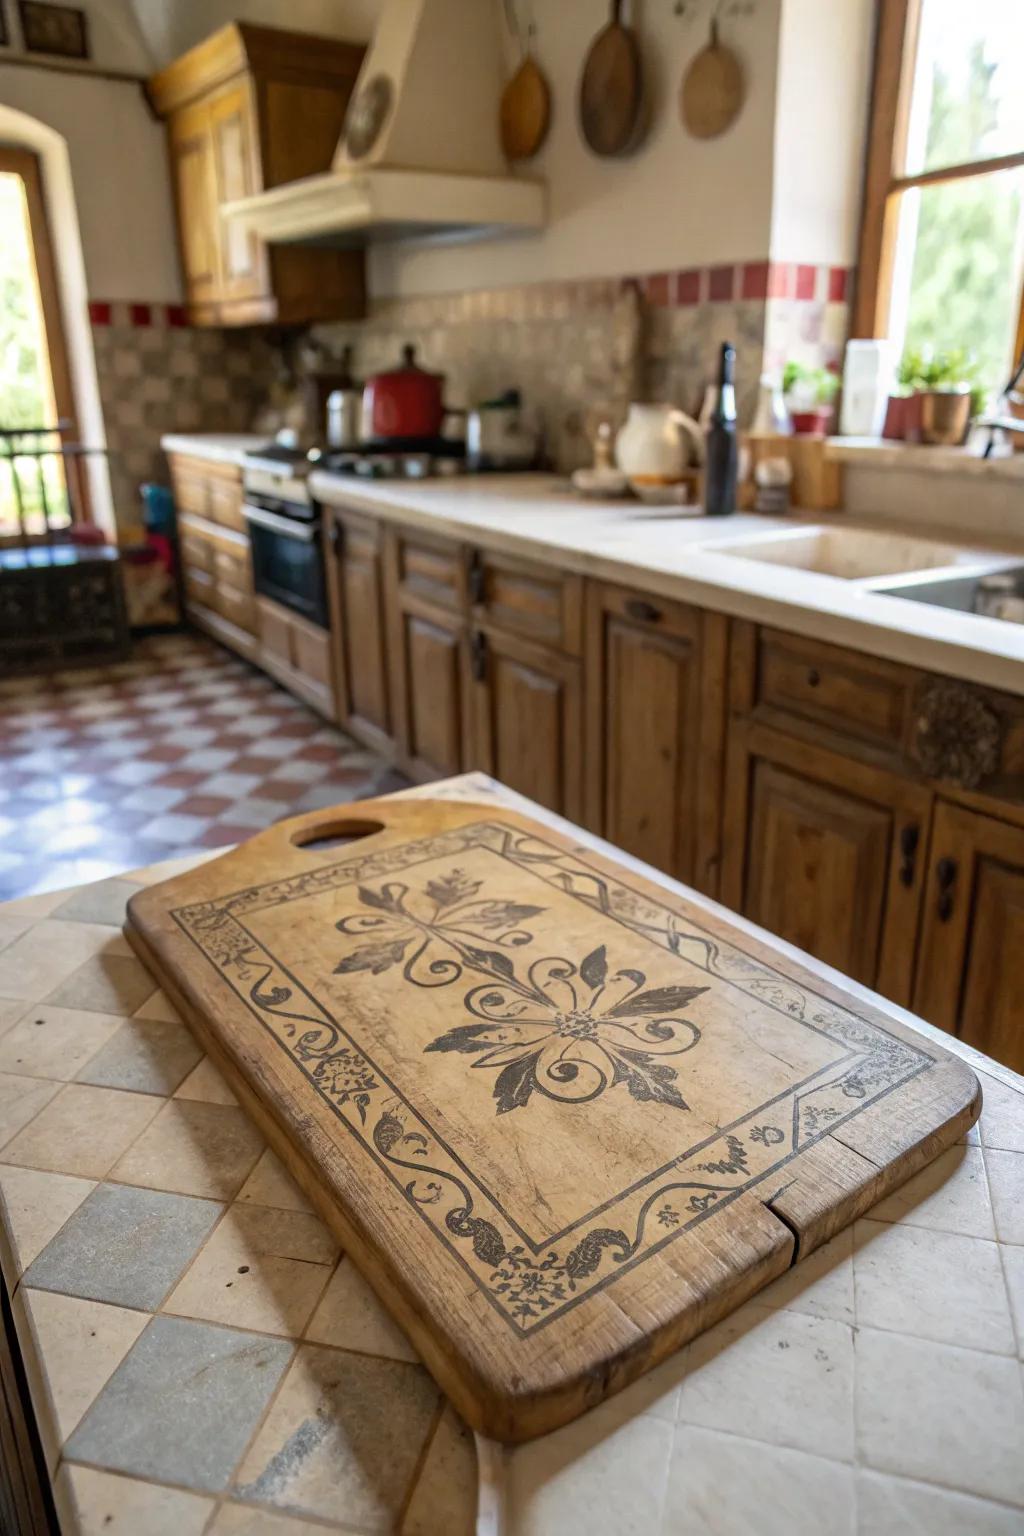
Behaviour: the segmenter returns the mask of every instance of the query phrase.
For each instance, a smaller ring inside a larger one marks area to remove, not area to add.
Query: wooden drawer
[[[673,636],[696,641],[700,632],[700,611],[687,605],[627,588],[593,583],[594,601],[592,611],[595,616],[604,615],[606,620],[626,622],[653,635]]]
[[[916,674],[896,664],[798,636],[762,629],[757,636],[755,705],[771,711],[835,729],[839,734],[897,752],[902,749]]]
[[[438,607],[462,612],[466,601],[465,568],[461,546],[456,543],[400,533],[396,535],[397,580],[402,594],[420,598]]]
[[[208,514],[208,482],[196,461],[179,458],[175,455],[171,460],[171,477],[175,506],[178,513],[190,513],[204,517]]]
[[[182,517],[179,521],[179,548],[182,568],[185,575],[192,571],[198,571],[212,575],[214,568],[214,547],[210,539],[190,525]]]
[[[504,632],[576,655],[580,653],[582,638],[582,581],[580,576],[563,574],[548,568],[490,552],[474,550],[469,556],[468,577],[468,594],[475,618]]]
[[[212,547],[213,569],[219,583],[223,582],[245,593],[252,593],[251,559],[248,547],[229,544],[216,541]]]
[[[209,607],[214,606],[214,599],[216,591],[216,584],[211,574],[202,570],[186,568],[183,573],[183,581],[186,597]]]
[[[241,629],[251,634],[256,634],[256,619],[253,600],[249,593],[222,582],[217,582],[212,605],[218,613]]]
[[[207,486],[208,514],[214,521],[221,525],[243,533],[247,530],[242,510],[242,491],[240,478],[233,475],[230,479],[218,477],[210,479]]]

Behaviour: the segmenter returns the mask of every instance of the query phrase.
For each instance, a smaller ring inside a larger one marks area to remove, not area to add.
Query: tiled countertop
[[[472,1441],[395,1329],[127,946],[119,928],[128,894],[184,866],[166,864],[129,877],[0,906],[0,1251],[65,1536],[313,1536],[323,1530],[467,1536],[476,1528],[478,1456],[485,1471],[480,1532],[548,1536],[750,1536],[910,1536],[1019,1536],[1024,1529],[1024,1081],[942,1036],[980,1072],[986,1103],[979,1127],[860,1222],[629,1390],[564,1430],[510,1452]],[[478,775],[410,793],[517,800]]]

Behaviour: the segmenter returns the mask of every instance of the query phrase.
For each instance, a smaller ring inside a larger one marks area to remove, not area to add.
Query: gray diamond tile
[[[156,1309],[211,1230],[223,1208],[214,1201],[115,1184],[102,1184],[91,1193],[31,1265],[24,1282],[34,1287],[145,1310]]]
[[[171,1095],[198,1062],[203,1054],[188,1029],[180,1022],[154,1019],[137,1019],[126,1022],[78,1074],[78,1081],[150,1094]]]
[[[151,1322],[65,1446],[65,1458],[211,1493],[223,1490],[291,1356],[293,1347],[288,1341],[160,1315]]]

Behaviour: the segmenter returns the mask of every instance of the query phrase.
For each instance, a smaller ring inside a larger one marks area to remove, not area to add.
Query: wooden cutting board
[[[684,900],[513,812],[488,805],[386,798],[284,822],[235,851],[131,898],[126,933],[468,1422],[497,1439],[519,1442],[559,1425],[615,1392],[803,1257],[962,1135],[980,1112],[980,1087],[971,1071],[936,1045]],[[310,839],[370,833],[338,847],[309,847]]]

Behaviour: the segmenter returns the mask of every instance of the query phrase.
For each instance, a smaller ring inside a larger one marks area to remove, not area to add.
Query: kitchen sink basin
[[[859,528],[807,526],[748,538],[703,545],[705,551],[799,569],[849,580],[862,580],[960,565],[979,565],[987,556],[961,546]]]
[[[894,596],[951,610],[999,618],[1007,622],[1024,623],[1024,565],[1003,563],[998,569],[999,590],[993,592],[991,578],[996,572],[972,572],[932,578],[927,574],[886,585],[876,584],[871,589],[877,594]]]

